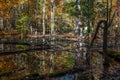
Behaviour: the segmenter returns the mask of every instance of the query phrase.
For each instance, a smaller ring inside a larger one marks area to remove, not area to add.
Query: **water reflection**
[[[71,74],[66,74],[68,75],[61,77],[59,77],[55,80],[79,80],[77,78],[78,74],[73,74],[75,75]]]
[[[1,79],[3,80],[15,77],[19,78],[20,76],[24,76],[29,75],[34,73],[38,73],[40,75],[52,73],[56,74],[57,73],[63,71],[63,72],[70,69],[78,69],[82,67],[83,68],[87,66],[88,66],[86,63],[86,55],[90,53],[91,53],[90,66],[92,67],[90,69],[88,68],[83,71],[78,70],[78,72],[76,73],[70,73],[63,76],[59,77],[50,78],[50,80],[90,80],[89,75],[92,75],[94,78],[94,80],[100,80],[101,75],[103,72],[103,62],[104,60],[102,54],[99,54],[99,53],[92,50],[88,53],[87,52],[86,54],[87,50],[85,46],[87,44],[81,41],[71,42],[60,39],[58,41],[56,38],[52,37],[53,38],[47,39],[49,44],[50,42],[51,48],[48,50],[44,50],[29,52],[23,52],[19,54],[15,54],[11,55],[0,56],[0,72],[8,71],[12,71],[12,73],[8,75],[3,75]],[[17,45],[4,44],[0,44],[0,49],[2,50],[6,49],[4,50],[12,51],[26,49],[26,47],[25,46]],[[42,41],[44,43],[46,43],[46,38],[39,39],[39,38],[34,39],[30,38],[25,40],[28,41],[38,42],[38,43]],[[91,73],[93,74],[89,74],[89,71],[93,72]]]

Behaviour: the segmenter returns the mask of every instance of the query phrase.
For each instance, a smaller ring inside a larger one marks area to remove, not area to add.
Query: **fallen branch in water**
[[[24,42],[12,41],[0,41],[0,44],[7,44],[18,45],[22,45],[35,46],[50,46],[46,43],[48,42],[43,43],[39,43],[31,42]]]
[[[32,48],[24,50],[16,51],[10,51],[0,52],[0,56],[8,55],[15,54],[20,54],[24,52],[31,52],[37,50],[35,51],[40,50],[45,50],[50,49],[49,45],[48,47],[38,48]]]

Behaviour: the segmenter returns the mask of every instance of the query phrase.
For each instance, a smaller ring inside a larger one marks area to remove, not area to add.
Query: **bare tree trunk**
[[[51,0],[51,34],[52,36],[55,35],[54,24],[54,0]]]
[[[45,36],[45,9],[46,5],[45,7],[46,0],[43,0],[43,24],[42,22],[43,30],[43,36]]]
[[[103,29],[103,53],[104,61],[103,65],[104,65],[103,73],[103,77],[107,78],[106,77],[106,73],[107,74],[109,70],[108,71],[109,65],[109,60],[107,56],[108,51],[107,48],[107,40],[108,42],[107,38],[108,34],[108,29],[110,25],[109,26],[110,22],[109,24],[110,20],[109,15],[109,5],[108,0],[107,1],[107,15],[106,16],[107,20],[104,25],[105,25]],[[104,76],[104,74],[105,74],[105,75]]]
[[[108,42],[107,37],[108,33],[107,35],[108,31],[107,21],[106,20],[105,26],[103,32],[103,47],[104,59],[104,71],[108,71],[108,68],[106,67],[109,67],[109,64],[107,56],[107,40]]]

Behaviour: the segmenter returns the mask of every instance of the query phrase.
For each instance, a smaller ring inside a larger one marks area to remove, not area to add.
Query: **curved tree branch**
[[[98,33],[99,29],[100,28],[102,23],[104,23],[104,25],[106,21],[104,20],[100,20],[97,25],[97,26],[93,39],[91,41],[89,48],[93,46],[94,40],[95,40]]]

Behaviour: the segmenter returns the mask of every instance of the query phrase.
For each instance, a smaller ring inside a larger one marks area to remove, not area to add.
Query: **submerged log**
[[[39,43],[31,42],[24,42],[12,41],[0,41],[0,44],[7,44],[18,45],[22,45],[35,46],[50,46],[46,43],[48,42],[43,43]]]
[[[14,54],[20,54],[24,52],[24,53],[27,52],[32,52],[36,50],[36,51],[39,50],[46,50],[51,48],[49,47],[40,48],[42,47],[38,48],[32,48],[24,50],[14,51],[8,51],[0,52],[0,56],[2,56]]]

